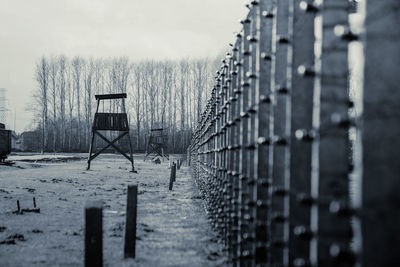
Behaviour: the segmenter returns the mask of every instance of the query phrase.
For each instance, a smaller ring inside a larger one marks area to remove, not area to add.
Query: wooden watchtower
[[[160,156],[163,160],[164,158],[169,159],[169,154],[168,156],[167,149],[168,135],[164,133],[164,129],[162,128],[155,128],[150,130],[150,132],[148,142],[146,148],[146,153],[144,161],[145,160],[146,160],[148,156],[152,155],[154,159],[156,156]]]
[[[89,154],[88,161],[87,169],[89,170],[91,161],[110,147],[112,147],[130,161],[132,166],[132,172],[136,172],[134,168],[134,163],[132,149],[132,145],[131,140],[129,134],[129,127],[128,120],[125,108],[125,99],[127,96],[125,92],[121,94],[115,94],[95,95],[97,102],[97,106],[93,124],[92,129],[92,135]],[[122,99],[121,113],[100,113],[99,111],[100,101],[109,100],[117,100]],[[115,144],[126,135],[129,141],[129,145],[130,157],[120,148]],[[95,137],[98,136],[108,144],[105,147],[98,151],[93,153]],[[112,131],[119,132],[119,134],[116,138],[111,141],[106,138],[100,131]]]

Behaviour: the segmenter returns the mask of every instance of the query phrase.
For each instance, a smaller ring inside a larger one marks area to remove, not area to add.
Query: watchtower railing
[[[127,131],[129,128],[127,114],[125,113],[96,113],[95,116],[93,125],[93,129],[96,130],[104,130],[123,131]]]

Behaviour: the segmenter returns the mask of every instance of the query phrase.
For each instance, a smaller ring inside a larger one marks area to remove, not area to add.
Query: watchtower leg
[[[95,136],[95,131],[92,127],[92,135],[89,154],[88,161],[87,171],[88,170],[90,169],[90,165],[93,149],[94,142]],[[100,103],[100,99],[98,99],[97,102],[96,112],[97,114],[99,109]]]
[[[133,153],[131,138],[130,139],[129,131],[127,136],[129,141],[129,143],[130,155],[132,168],[132,172],[135,172],[134,166]]]
[[[150,136],[146,143],[146,147],[144,160],[145,162],[147,158],[150,153],[149,149],[150,143],[150,138],[151,138]]]
[[[91,159],[93,148],[95,136],[95,132],[96,131],[92,130],[92,136],[91,141],[89,154],[88,161],[87,170],[91,169],[90,168],[90,165]]]

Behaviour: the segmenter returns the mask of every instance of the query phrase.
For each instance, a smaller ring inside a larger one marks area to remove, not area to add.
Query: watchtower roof
[[[123,93],[119,94],[107,94],[95,95],[96,100],[101,100],[114,99],[118,99],[127,98],[127,94],[126,93]]]

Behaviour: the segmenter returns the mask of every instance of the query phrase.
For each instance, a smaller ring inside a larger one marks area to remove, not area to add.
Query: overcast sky
[[[8,122],[9,128],[14,128],[14,110],[17,110],[16,130],[20,132],[31,127],[31,114],[25,109],[31,102],[32,92],[37,85],[34,79],[34,65],[42,55],[48,56],[63,54],[70,57],[77,55],[99,57],[127,56],[132,60],[150,58],[157,59],[189,57],[212,57],[228,47],[228,43],[234,41],[233,32],[240,30],[239,20],[246,15],[245,0],[0,0],[0,88],[7,88],[8,107],[10,110]]]

